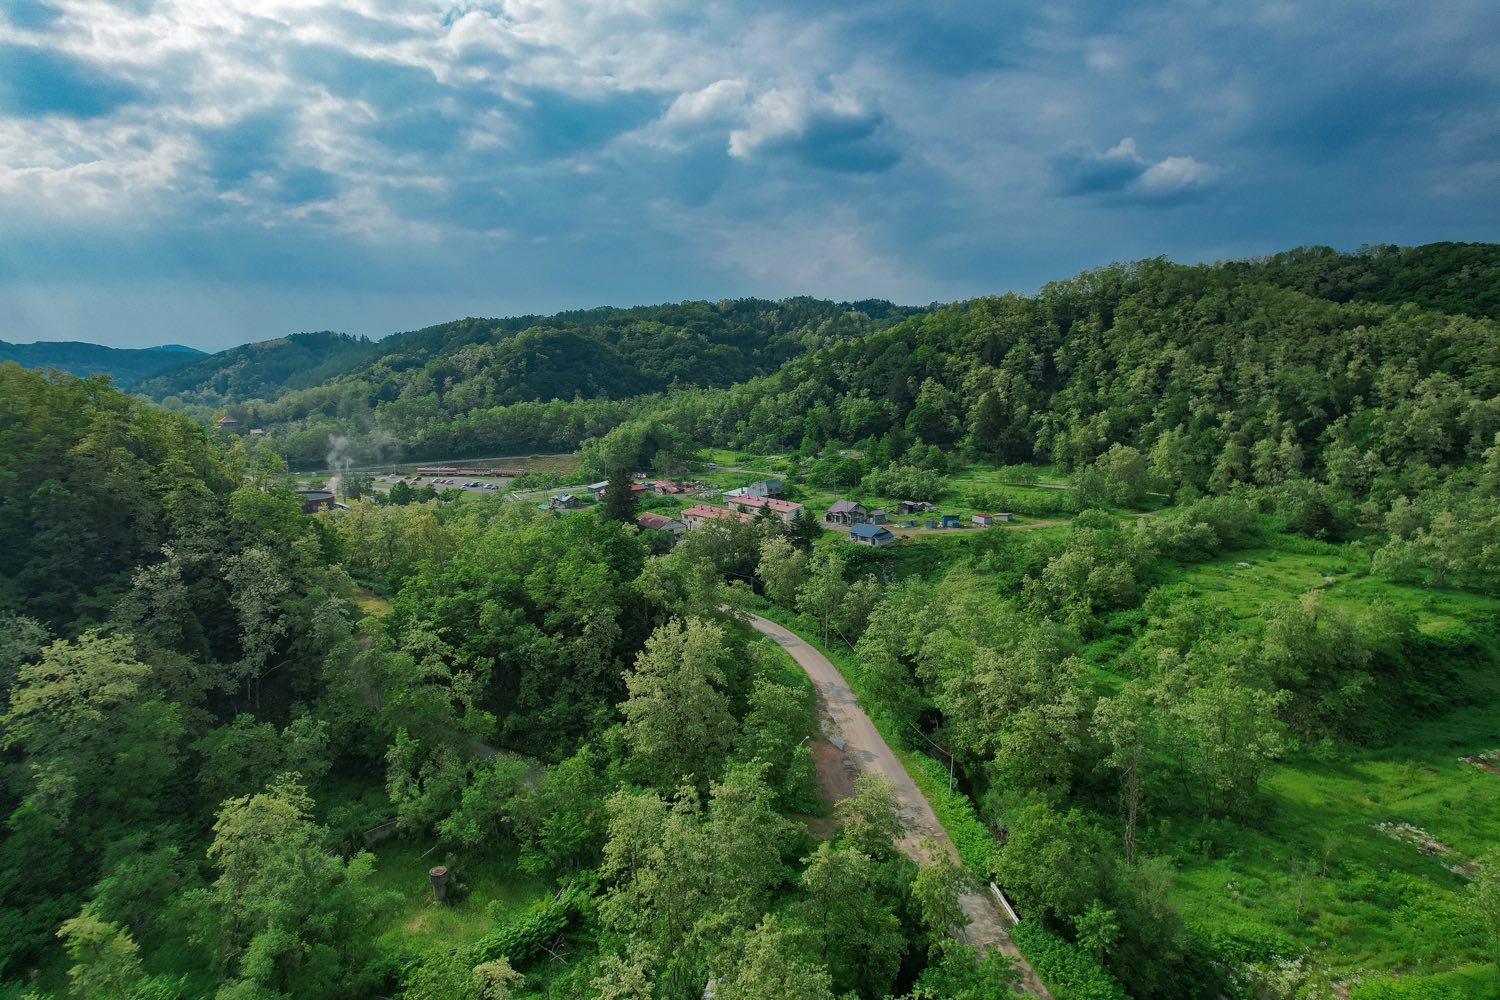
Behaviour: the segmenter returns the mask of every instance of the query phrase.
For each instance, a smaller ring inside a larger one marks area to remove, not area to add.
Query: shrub
[[[1086,950],[1065,940],[1039,923],[1024,922],[1011,929],[1011,935],[1032,967],[1059,1000],[1128,1000],[1125,990]]]

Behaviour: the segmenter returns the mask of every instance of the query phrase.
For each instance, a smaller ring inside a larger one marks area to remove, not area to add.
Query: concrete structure
[[[723,494],[727,500],[737,500],[745,497],[780,498],[783,491],[782,481],[776,479],[759,481],[728,491]]]

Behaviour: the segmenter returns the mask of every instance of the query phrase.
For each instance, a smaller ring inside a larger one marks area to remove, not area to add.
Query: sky
[[[456,319],[703,298],[807,294],[846,301],[878,296],[910,305],[1021,290],[1111,262],[1163,255],[1188,262],[1267,254],[1295,246],[1500,240],[1500,8],[1494,0],[1303,2],[1160,0],[712,2],[708,0],[510,0],[457,4],[414,0],[5,0],[0,5],[0,340],[83,340],[123,347],[178,343],[211,350],[297,331],[330,329],[376,337]]]

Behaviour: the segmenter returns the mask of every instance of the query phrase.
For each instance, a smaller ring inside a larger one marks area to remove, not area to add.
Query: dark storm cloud
[[[240,340],[318,326],[389,333],[397,315],[435,322],[453,315],[753,293],[935,299],[1022,288],[1111,260],[1163,254],[1201,260],[1297,245],[1500,238],[1500,29],[1490,0],[1328,5],[1070,0],[1040,4],[836,0],[827,4],[687,5],[667,1],[462,4],[364,0],[313,6],[291,0],[131,3],[12,4],[0,24],[0,313],[23,325],[9,336],[78,337],[81,312],[48,308],[64,287],[81,302],[107,303],[111,286],[160,301],[110,328],[121,339],[194,341],[195,330]],[[216,326],[186,306],[225,303]]]

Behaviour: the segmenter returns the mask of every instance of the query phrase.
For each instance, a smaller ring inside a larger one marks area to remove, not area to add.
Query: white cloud
[[[1158,196],[1168,196],[1207,186],[1220,171],[1217,167],[1202,163],[1190,156],[1171,156],[1149,166],[1135,183],[1142,192]]]

